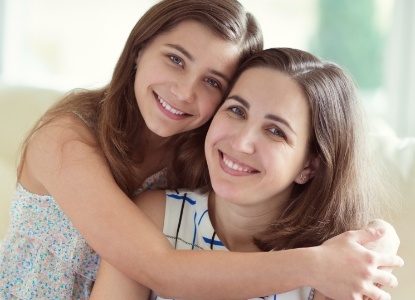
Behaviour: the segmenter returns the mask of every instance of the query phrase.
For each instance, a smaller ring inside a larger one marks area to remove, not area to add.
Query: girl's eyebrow
[[[185,49],[181,46],[177,44],[173,44],[167,43],[166,46],[174,49],[180,52],[188,59],[193,62],[195,61],[195,59],[193,55],[192,55]],[[228,83],[230,82],[230,78],[224,74],[216,70],[212,69],[209,70],[209,71],[219,77],[220,77]]]
[[[166,46],[173,48],[180,52],[187,58],[191,61],[193,62],[194,61],[194,57],[185,49],[181,46],[176,44],[168,44],[170,43],[166,44]]]
[[[296,135],[298,135],[297,134],[294,129],[290,126],[289,122],[283,118],[279,116],[277,116],[273,114],[266,114],[265,117],[267,119],[281,123],[285,125]],[[241,97],[237,95],[232,95],[226,98],[228,99],[225,100],[230,100],[230,99],[234,100],[238,102],[242,105],[246,107],[248,109],[250,108],[250,104],[244,99]]]

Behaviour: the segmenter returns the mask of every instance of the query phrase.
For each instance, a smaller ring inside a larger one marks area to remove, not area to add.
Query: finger
[[[366,291],[366,294],[368,295],[363,295],[362,299],[365,300],[377,300],[392,299],[392,297],[386,292],[380,289],[383,287],[380,284],[376,283],[375,284],[370,286],[372,287]]]
[[[374,285],[371,285],[371,287],[369,287],[366,293],[367,294],[363,296],[362,299],[373,300],[391,300],[391,295],[388,293],[380,289]]]
[[[388,267],[401,267],[404,265],[404,261],[400,256],[396,255],[380,254],[377,259],[377,265],[383,268]]]
[[[385,286],[392,288],[394,288],[398,285],[398,281],[396,277],[392,273],[385,271],[380,270],[374,274],[373,277],[374,286],[377,288]]]
[[[385,228],[366,228],[368,229],[361,230],[357,230],[355,231],[356,237],[355,237],[357,242],[362,245],[371,242],[375,241],[379,239],[384,236],[385,232]]]
[[[389,223],[381,219],[373,219],[368,223],[367,227],[374,228],[382,228],[389,227],[393,228]]]
[[[369,296],[363,296],[362,300],[363,299],[370,300],[390,300],[392,299],[390,294],[386,292],[379,289],[378,290],[374,295],[373,297]]]

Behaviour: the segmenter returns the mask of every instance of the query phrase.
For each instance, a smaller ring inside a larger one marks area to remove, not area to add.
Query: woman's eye
[[[238,107],[232,107],[228,109],[234,114],[232,115],[238,115],[236,116],[242,117],[244,116],[244,112],[243,109],[242,109]]]
[[[271,132],[274,135],[278,137],[286,138],[286,136],[284,132],[279,129],[275,127],[268,129],[270,133]]]
[[[183,66],[183,61],[179,58],[173,55],[170,55],[169,57],[171,61],[175,64],[180,65],[178,66]]]
[[[205,81],[209,84],[216,88],[220,88],[221,87],[219,83],[217,83],[219,82],[211,78],[206,78]]]

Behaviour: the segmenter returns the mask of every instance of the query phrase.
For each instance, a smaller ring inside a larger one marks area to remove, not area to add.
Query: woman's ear
[[[304,184],[308,182],[311,178],[313,178],[320,164],[320,157],[317,155],[312,155],[308,160],[305,165],[304,167],[294,180],[298,184]]]

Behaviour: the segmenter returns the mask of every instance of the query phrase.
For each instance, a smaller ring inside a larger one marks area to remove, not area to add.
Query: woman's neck
[[[221,198],[212,191],[209,196],[209,200],[208,204],[209,210],[209,215],[213,226],[218,236],[222,242],[230,251],[247,252],[258,251],[259,249],[255,244],[253,239],[256,235],[265,231],[268,227],[280,214],[278,207],[257,210],[252,207],[235,204]]]

